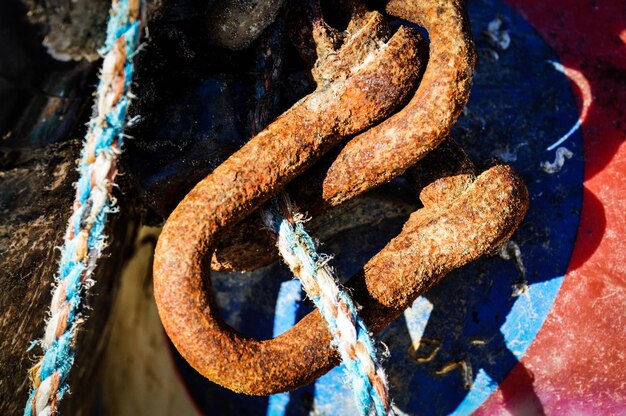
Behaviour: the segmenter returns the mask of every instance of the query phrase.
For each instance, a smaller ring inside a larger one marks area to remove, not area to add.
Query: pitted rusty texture
[[[385,43],[391,35],[390,27],[379,12],[368,12],[364,6],[349,0],[342,0],[342,5],[348,9],[352,17],[344,32],[339,32],[325,23],[322,18],[319,4],[315,2],[295,2],[288,14],[291,22],[289,32],[303,59],[312,65],[312,75],[321,90],[332,84],[339,84],[352,72],[374,64],[376,51],[387,47]],[[276,259],[273,237],[267,233],[258,231],[264,228],[258,215],[251,215],[235,228],[226,230],[212,258],[212,269],[219,271],[240,271],[253,270],[268,264]],[[406,89],[401,97],[385,93],[386,89],[378,89],[384,93],[378,96],[376,100],[385,101],[389,107],[389,114],[396,111],[402,102],[409,98],[423,72],[423,63],[427,55],[427,44],[418,34],[417,56],[407,56],[393,64],[402,67],[412,68],[414,77],[411,83],[405,85]],[[318,172],[315,178],[307,174],[303,180],[307,182],[305,195],[310,196],[304,205],[313,215],[329,205],[321,199],[321,188],[312,184],[321,184],[321,178],[326,172]],[[327,99],[326,95],[314,99],[310,111],[317,111],[316,104]],[[364,88],[373,89],[376,82],[386,83],[388,79],[373,80]],[[337,141],[347,136],[341,135],[337,130]],[[304,202],[306,198],[298,198],[299,203]]]
[[[410,92],[419,75],[419,35],[403,27],[390,37],[381,16],[355,5],[346,34],[330,32],[316,16],[315,7],[308,9],[300,34],[295,38],[305,56],[317,58],[313,71],[319,88],[287,111],[197,185],[178,206],[164,226],[156,250],[154,268],[155,296],[163,325],[179,352],[194,368],[214,382],[238,392],[261,395],[289,390],[312,381],[339,363],[328,329],[316,310],[279,337],[269,340],[255,340],[235,331],[220,319],[211,292],[210,261],[220,237],[346,137],[364,132],[354,145],[349,144],[331,166],[327,178],[345,163],[353,178],[330,187],[322,176],[317,199],[333,205],[398,174],[443,141],[466,100],[474,60],[464,12],[459,1],[414,1],[407,5],[399,0],[390,2],[388,11],[422,24],[431,35],[431,56],[422,83],[406,108],[369,131],[365,130],[389,117]],[[347,283],[362,311],[362,315],[370,329],[379,332],[446,273],[494,250],[509,237],[524,216],[528,203],[527,190],[509,166],[495,166],[476,177],[468,161],[452,144],[453,162],[446,177],[434,177],[420,192],[425,207],[415,212],[398,235]],[[441,43],[447,30],[462,39],[453,44]],[[354,151],[367,162],[343,160]],[[447,164],[440,152],[435,164]],[[429,78],[429,93],[420,92]],[[389,162],[377,161],[379,151]],[[457,63],[456,69],[442,68]]]
[[[354,137],[316,178],[306,175],[306,186],[298,189],[315,187],[320,189],[304,189],[304,194],[314,196],[306,198],[298,197],[302,192],[294,193],[299,207],[312,215],[324,208],[335,206],[399,175],[443,142],[450,132],[469,96],[475,56],[468,19],[461,1],[433,0],[434,1],[390,2],[386,10],[391,14],[418,24],[427,29],[430,39],[430,48],[428,62],[419,86],[406,106],[378,125]],[[268,264],[275,259],[275,250],[268,250],[271,237],[257,231],[262,228],[258,218],[249,219],[236,229],[229,231],[213,256],[213,270],[252,270]],[[322,21],[319,6],[311,11],[300,5],[292,14],[301,19],[310,19],[312,27],[305,24],[295,25],[300,29],[292,32],[292,36],[301,44],[304,58],[312,60],[314,56],[327,56],[334,45],[340,43],[341,35]],[[319,60],[315,63],[313,73],[318,81],[322,79],[319,68],[343,68],[358,62],[350,57],[329,53],[333,59]],[[361,30],[358,37],[364,44],[363,38],[372,39],[371,31]],[[358,17],[365,15],[361,6],[356,5]],[[383,24],[373,19],[370,26]]]
[[[387,9],[388,13],[422,25],[430,36],[430,53],[427,67],[418,89],[406,107],[379,125],[353,138],[341,152],[329,169],[323,184],[323,198],[335,205],[399,175],[442,142],[449,134],[469,96],[475,59],[474,49],[468,19],[460,0],[400,1],[389,2]]]

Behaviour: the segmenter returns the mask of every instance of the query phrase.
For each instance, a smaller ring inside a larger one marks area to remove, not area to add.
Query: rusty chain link
[[[311,63],[318,88],[293,106],[204,179],[182,201],[165,224],[156,249],[154,268],[155,296],[163,325],[178,350],[196,370],[220,385],[249,394],[263,395],[289,390],[312,381],[339,363],[330,335],[319,313],[315,310],[282,335],[270,340],[254,340],[231,329],[219,316],[211,292],[210,269],[254,268],[275,258],[259,247],[274,246],[266,236],[260,236],[251,213],[345,139],[353,138],[292,184],[299,205],[313,215],[404,173],[418,186],[424,207],[412,214],[400,234],[372,259],[347,284],[356,302],[363,306],[362,315],[370,330],[381,331],[418,297],[450,271],[491,252],[508,239],[522,219],[528,206],[527,189],[511,168],[499,164],[478,175],[459,147],[445,140],[468,98],[475,55],[465,12],[461,0],[390,1],[386,8],[387,13],[418,24],[427,30],[430,40],[427,65],[422,75],[425,42],[416,31],[401,26],[393,35],[382,15],[347,0],[353,15],[344,33],[331,28],[323,20],[319,6],[314,0],[292,5],[294,11],[292,36],[304,59]],[[410,98],[408,104],[398,111],[398,105]],[[240,248],[235,243],[246,240]]]

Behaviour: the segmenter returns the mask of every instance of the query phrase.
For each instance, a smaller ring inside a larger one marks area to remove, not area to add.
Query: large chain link
[[[461,0],[390,0],[386,13],[418,24],[427,30],[430,42],[428,54],[422,52],[426,44],[416,31],[402,26],[393,35],[381,14],[367,11],[363,6],[346,0],[353,14],[346,30],[340,33],[325,23],[319,6],[314,0],[291,5],[292,37],[303,57],[311,63],[318,88],[288,110],[197,185],[176,208],[165,225],[157,246],[154,267],[155,295],[163,325],[179,351],[195,369],[213,381],[240,393],[263,395],[289,390],[312,381],[339,363],[331,342],[331,336],[318,312],[311,313],[285,333],[271,340],[255,340],[236,332],[221,320],[211,293],[210,269],[251,269],[274,259],[259,247],[274,246],[251,213],[345,139],[353,137],[339,152],[334,152],[291,185],[299,205],[313,215],[406,172],[420,190],[423,207],[411,215],[400,234],[376,255],[347,284],[356,302],[363,306],[362,315],[369,328],[378,333],[448,272],[493,251],[507,240],[521,221],[528,206],[527,190],[517,175],[507,166],[497,165],[478,175],[460,148],[446,138],[468,98],[474,61],[474,52],[465,11]],[[409,99],[408,104],[398,111],[398,105]],[[428,60],[422,76],[422,61]]]

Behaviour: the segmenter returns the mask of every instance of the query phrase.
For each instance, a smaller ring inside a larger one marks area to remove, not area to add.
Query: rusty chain
[[[163,325],[178,350],[196,370],[220,385],[249,394],[263,395],[289,390],[312,381],[339,363],[330,335],[319,313],[315,310],[282,335],[270,340],[255,340],[236,332],[221,320],[211,294],[210,269],[254,268],[273,259],[258,247],[274,245],[266,238],[249,234],[258,231],[250,214],[323,156],[329,155],[292,184],[299,206],[313,214],[336,205],[403,173],[418,186],[424,207],[412,214],[400,234],[372,259],[347,283],[370,330],[381,331],[418,297],[450,271],[491,252],[508,239],[522,219],[528,206],[527,189],[509,166],[497,165],[478,175],[460,148],[450,141],[444,142],[468,98],[475,55],[465,12],[461,0],[391,1],[385,6],[388,14],[419,24],[428,32],[430,43],[426,67],[422,75],[425,42],[416,31],[401,26],[393,35],[382,15],[346,0],[353,13],[345,32],[334,30],[324,22],[318,3],[310,1],[293,5],[295,26],[291,38],[311,65],[318,88],[293,106],[204,179],[182,201],[165,224],[156,249],[154,268],[155,296]],[[353,138],[338,151],[330,150],[349,137]],[[247,245],[234,248],[235,242],[247,240]],[[397,105],[411,99],[399,112]]]

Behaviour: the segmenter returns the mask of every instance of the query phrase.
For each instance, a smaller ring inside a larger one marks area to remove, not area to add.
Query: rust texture
[[[402,27],[392,35],[379,14],[354,5],[347,31],[339,33],[326,26],[314,6],[299,13],[303,20],[293,38],[305,57],[314,65],[312,72],[318,84],[316,91],[302,99],[205,178],[185,198],[169,217],[157,244],[154,267],[155,296],[163,325],[178,350],[196,370],[216,383],[241,393],[263,395],[289,390],[312,381],[339,363],[326,324],[315,310],[287,332],[271,340],[254,340],[233,330],[221,320],[211,294],[211,257],[221,237],[346,137],[357,135],[322,171],[310,201],[324,200],[331,206],[402,173],[446,138],[468,95],[474,56],[463,8],[458,1],[431,0],[426,2],[393,0],[388,6],[389,13],[424,25],[431,39],[430,56],[422,82],[407,106],[389,118],[408,97],[420,75],[419,34]],[[510,167],[497,165],[476,176],[470,162],[452,142],[412,170],[424,207],[413,213],[400,234],[366,264],[346,285],[362,308],[362,315],[370,329],[377,333],[448,272],[493,251],[509,237],[524,216],[529,201],[525,186]],[[444,176],[420,175],[420,169],[439,169]]]
[[[299,207],[313,216],[325,208],[335,206],[399,175],[440,144],[448,135],[469,97],[475,57],[468,19],[460,1],[437,0],[425,2],[390,2],[386,8],[389,13],[421,25],[427,30],[430,38],[430,48],[428,62],[419,86],[406,106],[380,124],[354,137],[315,177],[305,176],[294,194]],[[255,215],[226,235],[213,257],[213,269],[222,271],[237,270],[252,270],[268,264],[276,259],[270,236],[257,231],[263,227]],[[307,18],[314,23],[311,34],[304,23],[296,26],[304,28],[292,35],[299,41],[304,57],[312,63],[316,55],[326,56],[340,38],[336,31],[321,20],[319,9],[311,13],[297,8],[292,14],[299,19]],[[328,60],[318,59],[313,70],[315,75],[322,68],[346,66],[358,61],[337,57],[330,66]],[[360,38],[371,36],[366,29],[360,32]]]
[[[312,74],[318,85],[318,90],[333,82],[338,83],[352,70],[367,62],[371,66],[375,58],[373,52],[390,38],[390,30],[382,14],[367,11],[364,6],[347,1],[340,4],[348,8],[352,18],[345,31],[341,33],[324,22],[318,2],[295,2],[288,14],[290,22],[290,36],[298,47],[303,59],[312,65]],[[227,230],[220,240],[212,260],[212,269],[219,271],[238,271],[253,270],[266,265],[276,260],[273,237],[270,233],[258,232],[264,228],[258,215],[251,215],[234,228]],[[322,197],[322,181],[326,171],[317,167],[309,174],[302,175],[297,182],[303,184],[296,194],[298,204],[313,216],[330,207]],[[389,95],[378,96],[379,101],[387,100],[390,112],[395,112],[398,108],[409,96],[423,72],[421,62],[425,61],[427,45],[423,39],[419,38],[418,49],[411,52],[418,55],[404,56],[395,63],[400,66],[413,67],[413,78],[403,95],[393,98]],[[350,135],[335,132],[337,142]],[[387,82],[383,79],[375,82]]]
[[[429,1],[391,1],[386,8],[388,13],[421,25],[427,30],[430,38],[430,53],[428,63],[418,90],[406,107],[374,128],[359,135],[350,141],[331,166],[324,181],[323,192],[324,199],[335,205],[360,193],[402,174],[409,167],[440,144],[449,134],[469,96],[475,57],[468,20],[460,0],[433,0]]]

